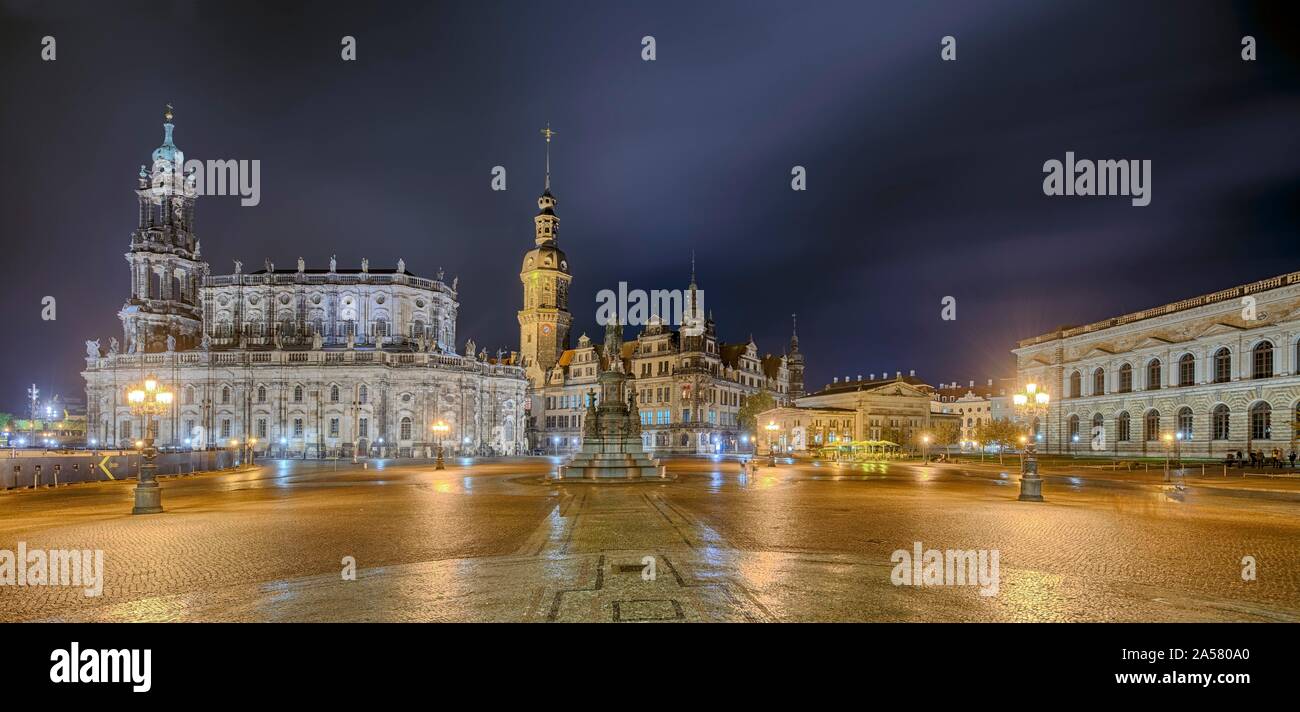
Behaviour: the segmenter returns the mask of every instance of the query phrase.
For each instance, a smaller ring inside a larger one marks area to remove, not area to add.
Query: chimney
[[[993,385],[993,379],[989,378],[987,383],[989,387],[992,387]]]
[[[896,371],[895,379],[901,379],[901,371]]]
[[[869,376],[869,379],[872,381],[876,380],[875,378],[875,374],[873,373],[872,372]]]
[[[972,379],[969,383],[969,387],[972,388],[974,387],[975,381],[973,380]]]
[[[861,374],[857,374],[857,379],[859,382],[863,380],[863,378]]]
[[[838,384],[838,377],[833,377],[833,384]]]
[[[909,370],[909,377],[915,377],[915,371],[916,370],[913,369]]]

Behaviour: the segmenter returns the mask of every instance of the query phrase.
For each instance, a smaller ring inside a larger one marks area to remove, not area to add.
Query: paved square
[[[1047,475],[1045,504],[1017,503],[1014,467],[790,464],[745,475],[733,460],[671,459],[672,482],[604,485],[549,482],[542,476],[556,464],[548,458],[451,462],[443,472],[422,461],[386,461],[362,469],[348,463],[272,461],[253,471],[165,479],[164,514],[132,517],[130,482],[0,493],[0,548],[100,548],[106,553],[104,594],[94,599],[73,588],[0,586],[0,620],[191,621],[1033,621],[1300,621],[1300,481],[1198,477],[1182,493],[1160,485],[1158,473]],[[982,596],[977,586],[894,586],[892,552],[912,549],[915,541],[928,549],[997,549],[1001,571],[996,595]],[[1242,581],[1242,557],[1256,557],[1258,579]],[[343,578],[345,556],[356,559],[356,580]]]

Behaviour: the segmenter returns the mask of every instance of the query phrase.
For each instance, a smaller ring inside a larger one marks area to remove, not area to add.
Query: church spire
[[[545,137],[546,147],[545,177],[544,188],[545,193],[549,194],[550,190],[550,151],[549,151],[551,139],[557,133],[550,128],[549,121],[546,126],[540,133]]]
[[[539,246],[549,243],[553,244],[557,237],[559,219],[555,214],[554,209],[557,202],[550,190],[550,174],[549,145],[556,132],[551,129],[548,122],[547,126],[541,132],[546,142],[546,159],[545,190],[538,199],[539,212],[535,218],[535,243]]]

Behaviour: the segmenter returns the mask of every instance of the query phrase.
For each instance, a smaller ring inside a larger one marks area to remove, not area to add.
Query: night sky
[[[310,268],[324,268],[333,252],[342,267],[392,268],[400,256],[414,274],[460,276],[459,343],[470,337],[489,350],[517,348],[520,258],[530,248],[545,153],[539,131],[548,121],[557,132],[552,155],[560,241],[573,269],[574,334],[597,336],[595,292],[623,281],[645,290],[685,287],[695,252],[699,282],[725,341],[755,337],[763,353],[784,350],[795,311],[811,389],[837,376],[913,370],[932,383],[1009,376],[1016,339],[1300,269],[1300,50],[1295,13],[1284,6],[1206,2],[647,2],[279,3],[59,3],[0,0],[0,228],[7,340],[0,354],[0,410],[22,410],[26,385],[82,397],[83,340],[122,335],[116,315],[130,288],[124,254],[136,220],[135,174],[161,140],[163,104],[175,105],[176,142],[191,159],[260,159],[262,204],[241,208],[237,197],[201,197],[195,223],[213,273],[260,269],[266,257],[287,268],[302,254]],[[1068,151],[1093,159],[1151,159],[1154,167],[1152,204],[1133,208],[1125,198],[1051,198],[1042,194],[1043,163]],[[343,35],[357,37],[358,62],[339,59]],[[940,61],[942,36],[957,37],[957,62]],[[1244,34],[1258,39],[1258,61],[1240,60]],[[58,298],[57,322],[39,318],[44,295]],[[57,61],[39,59],[43,35],[57,38]],[[808,190],[789,188],[794,165],[808,168]],[[957,321],[940,320],[940,300],[957,297]],[[508,170],[508,191],[489,189],[496,164]],[[641,61],[643,35],[657,40],[657,60]]]

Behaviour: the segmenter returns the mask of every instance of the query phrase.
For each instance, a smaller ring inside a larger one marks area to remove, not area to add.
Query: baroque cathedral
[[[590,394],[598,390],[598,374],[611,368],[610,360],[617,358],[628,377],[627,388],[636,394],[643,448],[657,454],[721,453],[751,450],[756,434],[742,431],[738,414],[749,398],[761,393],[768,393],[778,407],[804,395],[804,360],[796,333],[792,334],[787,355],[760,355],[752,337],[745,343],[728,344],[719,340],[712,315],[703,315],[693,268],[681,328],[674,330],[653,315],[636,339],[622,340],[619,327],[613,330],[618,349],[608,349],[582,334],[573,347],[569,338],[572,321],[568,300],[572,278],[566,255],[558,244],[559,219],[550,185],[549,144],[552,131],[544,130],[548,146],[545,189],[539,198],[533,248],[524,254],[520,275],[523,291],[523,308],[517,313],[520,330],[519,362],[525,369],[530,385],[528,440],[535,452],[558,453],[574,451],[581,445]]]
[[[206,448],[249,443],[257,452],[291,457],[382,456],[428,456],[439,443],[457,452],[510,455],[524,451],[528,379],[513,358],[492,357],[469,341],[462,354],[456,350],[457,280],[447,283],[441,270],[432,278],[416,276],[398,259],[396,268],[372,269],[365,258],[358,269],[341,269],[332,256],[327,269],[309,269],[300,257],[295,268],[278,270],[268,259],[263,270],[245,273],[237,260],[232,275],[211,275],[195,231],[196,176],[184,171],[184,154],[174,143],[171,109],[165,115],[163,144],[152,153],[152,166],[142,166],[137,180],[138,223],[125,256],[130,269],[130,295],[119,313],[125,344],[86,341],[87,438],[107,446],[129,446],[144,433],[141,418],[132,414],[125,397],[127,387],[152,374],[176,394],[169,411],[159,416],[156,435],[159,446]],[[436,437],[431,427],[441,422],[450,428]]]

